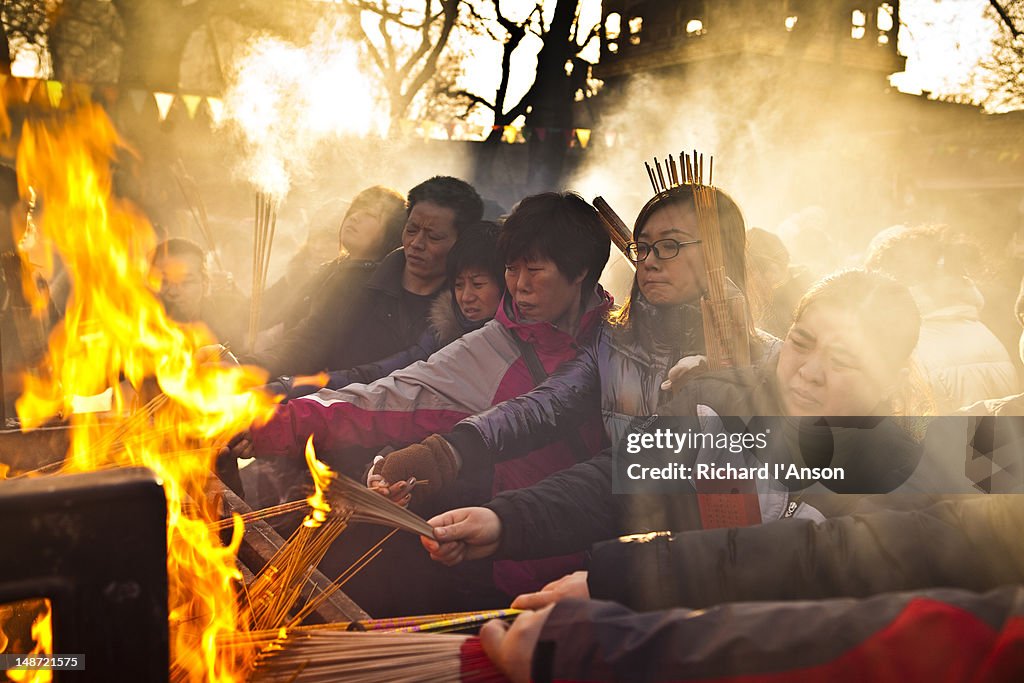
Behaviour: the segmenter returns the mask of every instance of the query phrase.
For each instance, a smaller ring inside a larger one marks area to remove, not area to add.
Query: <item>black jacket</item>
[[[399,249],[390,254],[378,265],[363,261],[340,261],[335,274],[327,280],[321,293],[312,304],[310,314],[274,348],[260,354],[253,360],[270,372],[271,376],[311,374],[324,370],[352,368],[390,356],[415,344],[426,329],[429,306],[437,292],[425,298],[409,294],[401,287],[405,262],[404,251]]]
[[[684,481],[679,481],[679,493],[668,495],[613,495],[613,459],[610,450],[567,470],[559,472],[530,487],[501,493],[486,505],[502,519],[502,539],[497,553],[506,558],[533,558],[589,548],[594,543],[627,534],[666,530],[681,531],[702,528],[697,500]],[[697,405],[707,405],[721,416],[781,415],[774,386],[774,363],[762,367],[710,374],[690,383],[658,412],[662,415],[696,416]],[[833,464],[848,469],[852,489],[863,494],[872,483],[881,491],[891,491],[905,480],[921,458],[919,443],[894,425],[885,423],[876,428],[854,430],[845,452],[851,459]],[[807,495],[808,502],[827,516],[848,512],[862,496],[838,496],[823,488],[816,496]],[[809,425],[805,430],[814,438],[831,434],[831,428]],[[858,472],[866,472],[868,481],[858,480]]]
[[[1008,586],[983,594],[951,589],[879,594],[862,600],[839,599],[829,600],[730,603],[698,611],[683,609],[637,613],[612,602],[567,600],[558,603],[544,622],[532,659],[532,682],[556,681],[638,683],[791,681],[831,683],[942,681],[948,683],[1019,682],[1024,666],[1021,623],[1024,616],[1024,587]]]
[[[593,598],[614,600],[639,611],[679,607],[700,608],[728,602],[775,600],[804,600],[840,597],[864,597],[886,592],[951,587],[981,592],[1012,583],[1024,583],[1024,546],[1019,533],[1024,524],[1024,497],[1013,495],[955,496],[921,510],[879,512],[834,518],[818,524],[803,520],[785,520],[753,527],[664,534],[642,540],[622,539],[596,547],[590,564],[589,587]]]

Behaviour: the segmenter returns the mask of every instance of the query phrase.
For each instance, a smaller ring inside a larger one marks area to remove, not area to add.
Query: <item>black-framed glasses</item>
[[[626,255],[632,262],[639,263],[645,261],[652,252],[658,259],[665,260],[675,258],[684,247],[701,244],[701,240],[681,241],[670,239],[661,239],[653,243],[639,242],[631,242],[627,244]]]

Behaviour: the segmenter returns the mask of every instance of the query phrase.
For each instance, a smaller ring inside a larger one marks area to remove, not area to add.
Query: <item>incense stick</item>
[[[351,511],[351,519],[382,524],[433,539],[433,529],[421,517],[394,503],[389,499],[344,476],[339,475],[331,483],[327,493],[332,506],[341,506]]]
[[[276,204],[271,195],[257,191],[254,223],[253,272],[249,325],[247,339],[250,353],[254,348],[256,336],[258,332],[262,298],[266,283],[269,261],[276,228],[277,214]]]
[[[478,639],[474,637],[435,634],[365,633],[324,630],[289,635],[259,656],[251,681],[292,681],[304,683],[314,681],[339,681],[356,682],[402,681],[408,683],[478,681],[482,683],[505,680],[483,652]]]

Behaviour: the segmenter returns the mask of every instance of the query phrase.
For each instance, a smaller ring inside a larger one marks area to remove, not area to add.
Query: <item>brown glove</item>
[[[435,499],[453,483],[458,473],[458,463],[448,443],[438,435],[433,435],[420,442],[392,452],[376,463],[373,468],[373,473],[382,476],[387,483],[392,484],[414,477],[418,481],[425,481],[425,484],[417,484],[414,489],[414,499],[421,503],[429,503]]]

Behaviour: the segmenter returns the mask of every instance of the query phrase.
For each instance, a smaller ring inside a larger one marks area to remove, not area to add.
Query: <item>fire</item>
[[[313,439],[311,435],[306,442],[305,455],[308,467],[313,479],[315,491],[306,499],[312,509],[303,522],[304,527],[317,528],[326,521],[331,508],[324,492],[329,488],[331,481],[337,476],[328,466],[317,459],[313,445]]]
[[[7,652],[9,640],[2,627],[18,612],[37,612],[31,626],[31,642],[35,644],[28,652],[15,652],[11,654],[40,655],[53,655],[51,608],[50,600],[44,599],[33,599],[6,606],[0,606],[0,652]],[[8,679],[16,683],[50,683],[53,679],[52,671],[45,669],[15,669],[6,671]]]
[[[196,350],[214,342],[205,326],[177,324],[168,318],[148,283],[148,256],[156,240],[149,223],[135,208],[111,196],[111,162],[120,142],[112,125],[100,108],[86,104],[60,123],[26,123],[18,149],[17,170],[22,192],[32,186],[47,206],[39,225],[40,237],[55,248],[68,269],[72,290],[63,323],[51,335],[47,357],[41,368],[27,375],[17,409],[24,429],[32,429],[60,415],[74,427],[65,471],[141,465],[151,468],[164,483],[168,507],[168,566],[173,680],[239,681],[246,664],[239,652],[217,647],[217,637],[240,629],[233,582],[240,581],[234,554],[241,539],[241,521],[236,519],[233,542],[224,548],[208,525],[217,517],[204,492],[219,445],[254,421],[266,421],[273,409],[272,399],[250,389],[266,380],[257,369],[197,361]],[[97,395],[112,389],[112,411],[106,415],[72,413],[72,398]],[[148,400],[143,411],[129,412],[135,396]]]

